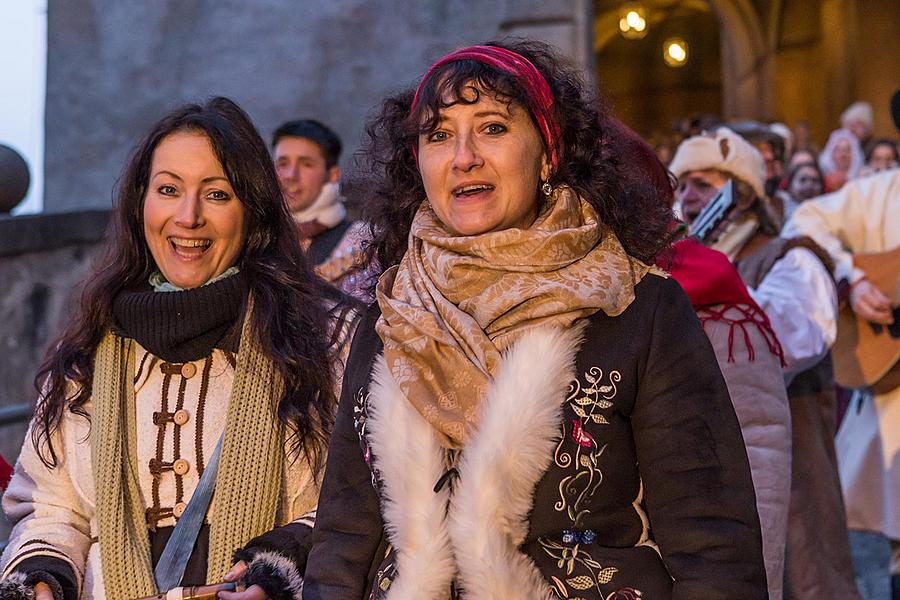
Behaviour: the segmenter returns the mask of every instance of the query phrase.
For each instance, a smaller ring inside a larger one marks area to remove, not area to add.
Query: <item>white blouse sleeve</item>
[[[786,380],[790,381],[796,374],[815,365],[829,350],[836,338],[837,328],[837,293],[831,276],[816,256],[806,248],[793,248],[777,261],[758,287],[748,291],[767,315],[784,351]]]
[[[2,500],[2,506],[10,522],[14,524],[7,547],[2,556],[2,577],[7,577],[22,562],[30,557],[43,556],[59,559],[70,566],[76,579],[76,587],[81,588],[88,552],[92,542],[91,531],[92,506],[88,505],[77,488],[72,470],[75,462],[82,462],[78,466],[90,472],[90,447],[86,434],[89,430],[86,418],[83,427],[74,427],[78,432],[69,431],[75,419],[84,419],[66,411],[59,429],[52,436],[59,463],[54,469],[45,465],[31,442],[31,429],[26,436],[12,478]]]

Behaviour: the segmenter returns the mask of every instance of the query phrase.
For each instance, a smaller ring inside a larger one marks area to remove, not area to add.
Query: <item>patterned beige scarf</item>
[[[232,553],[252,538],[272,528],[276,517],[283,461],[284,428],[277,414],[277,403],[283,393],[284,382],[268,357],[261,351],[252,334],[249,315],[244,322],[236,370],[227,412],[225,430],[213,502],[215,511],[210,529],[207,568],[208,581],[218,581],[231,566]],[[133,381],[135,354],[134,341],[111,334],[105,336],[96,350],[92,394],[92,466],[96,488],[96,506],[103,577],[107,595],[111,598],[130,599],[156,594],[145,515],[138,484],[136,447],[135,398]]]
[[[634,299],[634,286],[651,268],[626,254],[615,234],[603,227],[594,208],[568,187],[558,187],[547,202],[548,206],[529,229],[510,229],[473,236],[451,236],[424,201],[413,221],[407,251],[400,263],[383,273],[375,291],[382,315],[375,327],[384,343],[386,360],[399,387],[425,419],[444,435],[444,445],[459,449],[478,418],[479,406],[504,349],[528,329],[550,325],[565,327],[600,310],[612,316],[622,313]]]

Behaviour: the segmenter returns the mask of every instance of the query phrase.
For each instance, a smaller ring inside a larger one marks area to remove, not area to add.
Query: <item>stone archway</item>
[[[720,46],[722,77],[722,98],[721,115],[727,119],[743,118],[768,119],[774,116],[775,96],[773,91],[774,81],[774,67],[772,60],[773,41],[768,39],[764,32],[769,28],[764,27],[749,0],[683,0],[681,6],[712,12],[720,26]],[[593,25],[593,48],[596,55],[618,36],[618,7],[597,13]],[[650,15],[650,27],[658,24],[664,17],[657,11],[656,16]]]
[[[726,118],[742,118],[769,119],[774,117],[774,66],[772,62],[771,41],[766,38],[763,27],[749,0],[706,0],[708,4],[720,22],[722,33],[720,37],[723,75],[723,99],[722,116]]]

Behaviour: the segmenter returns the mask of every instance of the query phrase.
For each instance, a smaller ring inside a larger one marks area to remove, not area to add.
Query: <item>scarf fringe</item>
[[[729,325],[728,346],[728,363],[734,363],[734,345],[736,329],[741,331],[746,349],[748,361],[755,362],[755,351],[750,340],[746,327],[751,324],[757,328],[766,342],[769,351],[778,358],[782,367],[786,366],[783,349],[770,323],[768,318],[762,310],[754,306],[736,303],[724,303],[715,307],[704,307],[697,310],[697,314],[704,329],[707,321],[718,321]],[[739,318],[733,318],[725,315],[732,309],[739,311],[743,315]]]

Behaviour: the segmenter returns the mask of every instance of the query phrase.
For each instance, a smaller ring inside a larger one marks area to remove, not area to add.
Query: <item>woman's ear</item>
[[[546,151],[541,154],[541,161],[540,180],[543,182],[547,182],[552,175],[552,168],[548,157],[548,153]]]

